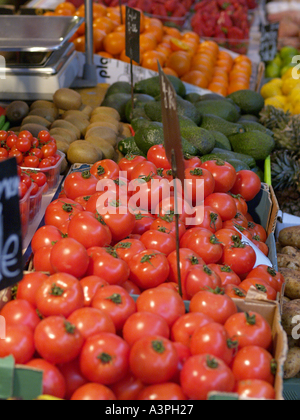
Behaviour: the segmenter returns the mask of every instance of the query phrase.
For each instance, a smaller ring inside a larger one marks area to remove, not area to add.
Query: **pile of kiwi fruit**
[[[35,101],[29,105],[23,101],[15,101],[8,105],[6,109],[6,118],[11,124],[11,131],[18,133],[23,130],[28,130],[34,137],[38,137],[39,131],[44,130],[49,131],[52,137],[56,139],[58,150],[66,154],[66,159],[63,166],[65,168],[68,164],[81,163],[85,163],[92,164],[102,159],[109,159],[118,160],[117,146],[119,141],[131,136],[129,125],[121,122],[121,118],[117,110],[113,108],[101,106],[92,108],[92,107],[83,103],[81,95],[77,91],[67,88],[61,88],[54,93],[53,97],[53,101],[39,100]]]

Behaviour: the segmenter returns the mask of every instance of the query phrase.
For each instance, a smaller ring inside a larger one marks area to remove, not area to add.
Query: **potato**
[[[290,227],[287,227],[280,231],[278,239],[280,244],[283,246],[290,246],[298,248],[300,248],[300,226],[294,226]]]
[[[289,268],[280,268],[280,273],[284,276],[285,280],[285,296],[293,300],[298,299],[300,299],[300,272]]]
[[[288,268],[299,271],[300,269],[300,258],[296,258],[286,254],[278,254],[277,258],[278,260],[278,267],[281,268]]]
[[[284,366],[284,379],[290,379],[295,377],[300,371],[300,348],[296,347],[294,347],[289,350]]]
[[[285,331],[288,335],[292,335],[292,333],[296,325],[293,321],[294,317],[296,316],[300,316],[300,299],[296,299],[298,300],[293,300],[289,302],[284,304],[282,310],[282,326]]]

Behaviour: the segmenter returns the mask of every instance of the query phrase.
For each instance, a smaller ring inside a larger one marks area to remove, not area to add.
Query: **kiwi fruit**
[[[80,94],[74,90],[67,88],[60,88],[54,93],[53,97],[53,101],[56,106],[58,109],[67,110],[79,110],[82,104],[82,98]]]
[[[34,137],[38,138],[38,134],[42,131],[44,130],[49,131],[46,127],[43,126],[38,124],[31,123],[29,124],[25,124],[22,126],[22,130],[26,130],[30,132],[33,136]]]
[[[123,123],[121,123],[120,134],[121,135],[125,137],[126,138],[133,136],[132,135],[132,133],[130,129],[129,124]]]
[[[35,108],[29,112],[29,115],[32,115],[39,116],[46,119],[51,123],[52,123],[57,119],[58,115],[57,111],[53,108]]]
[[[76,139],[80,139],[81,135],[81,133],[79,129],[73,124],[68,121],[60,119],[58,119],[51,125],[51,129],[54,128],[58,128],[58,127],[66,129],[70,131],[73,131],[76,137]]]
[[[113,124],[116,128],[119,133],[120,127],[120,122],[113,117],[112,116],[99,113],[99,114],[92,115],[90,121],[91,123],[98,122],[107,122]]]
[[[62,128],[59,127],[55,128],[51,128],[50,133],[51,136],[55,138],[56,138],[57,135],[65,139],[65,141],[69,144],[70,144],[78,139],[77,138],[74,133],[75,132]]]
[[[58,135],[55,138],[58,151],[59,150],[67,155],[67,154],[69,147],[69,143],[66,142],[64,138]]]
[[[68,150],[67,156],[68,160],[71,164],[80,163],[94,164],[97,161],[102,159],[103,155],[101,150],[96,146],[84,140],[77,140],[71,144]]]
[[[108,107],[102,106],[104,107],[96,107],[93,111],[91,115],[92,116],[99,114],[109,115],[116,119],[116,120],[120,121],[121,119],[119,112],[116,109]]]
[[[90,123],[88,120],[74,115],[67,115],[69,116],[65,117],[65,120],[71,123],[77,127],[80,131],[82,137],[84,137],[86,133],[88,127]]]
[[[117,135],[113,129],[109,127],[92,127],[86,134],[86,138],[94,135],[104,139],[114,146],[116,144],[117,136]]]
[[[23,120],[21,126],[22,126],[26,124],[38,124],[43,126],[49,129],[51,125],[51,122],[44,118],[36,115],[27,115]]]
[[[90,118],[93,111],[93,109],[91,106],[87,105],[84,105],[84,104],[80,107],[79,111],[83,112],[86,116],[87,114],[88,119]]]
[[[13,125],[17,126],[21,124],[23,119],[28,115],[29,111],[29,107],[27,103],[23,101],[13,101],[7,106],[6,111],[6,117],[9,122]]]
[[[106,140],[96,136],[91,136],[86,139],[86,142],[90,143],[94,145],[101,150],[103,155],[103,159],[113,159],[115,152],[114,147],[107,141]]]
[[[36,100],[36,101],[32,103],[30,107],[30,111],[37,108],[54,108],[57,112],[58,114],[58,109],[53,102],[44,100]]]
[[[107,127],[113,130],[116,134],[117,136],[119,133],[119,129],[113,124],[109,122],[99,121],[95,121],[97,122],[92,122],[89,126],[87,130],[87,134],[89,130],[94,127]]]

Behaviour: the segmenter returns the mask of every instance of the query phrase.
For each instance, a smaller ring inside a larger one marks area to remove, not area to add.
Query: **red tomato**
[[[196,222],[195,222],[193,227],[201,227],[209,230],[213,233],[215,233],[221,229],[222,229],[222,225],[223,225],[221,217],[212,207],[207,206],[203,206],[204,208],[204,217],[203,217],[201,212],[201,217],[199,221],[196,218]]]
[[[41,172],[37,172],[39,173],[31,173],[30,175],[32,180],[40,187],[44,186],[46,184],[47,180],[47,178],[45,174]]]
[[[231,194],[235,201],[237,207],[237,211],[245,215],[246,216],[248,212],[248,207],[247,203],[241,195],[235,195],[231,193]]]
[[[247,292],[239,286],[237,286],[234,284],[227,284],[226,286],[225,284],[224,290],[225,294],[229,296],[231,298],[238,299],[242,299],[242,300],[246,298]]]
[[[93,164],[90,171],[93,176],[99,180],[106,179],[111,179],[119,176],[119,172],[120,170],[118,164],[114,161],[110,159],[104,159]]]
[[[190,269],[186,277],[185,282],[185,290],[187,297],[189,300],[198,292],[202,290],[212,289],[216,289],[216,287],[221,287],[222,283],[220,277],[206,265],[199,265]]]
[[[49,247],[44,247],[40,248],[35,252],[33,260],[33,263],[35,271],[40,272],[49,273],[50,275],[55,273],[50,260],[53,246]]]
[[[11,158],[15,158],[17,162],[17,165],[21,165],[23,161],[23,156],[22,152],[21,152],[17,149],[16,148],[9,151],[8,157]]]
[[[82,287],[79,281],[74,277],[68,274],[62,273],[58,273],[49,277],[45,280],[36,293],[37,308],[42,315],[47,316],[59,315],[67,317],[75,310],[84,306],[84,296]]]
[[[229,366],[232,361],[237,347],[237,343],[230,335],[222,325],[218,323],[210,323],[206,325],[198,328],[194,332],[192,336],[190,344],[190,348],[192,355],[209,354],[222,360]]]
[[[152,385],[147,387],[139,393],[137,400],[145,400],[152,401],[156,400],[161,401],[182,401],[187,400],[180,386],[177,384],[170,382],[167,383],[154,385]]]
[[[237,175],[235,183],[231,190],[232,194],[236,195],[240,195],[244,198],[246,202],[250,201],[255,198],[256,195],[260,192],[261,188],[261,181],[258,175],[253,172],[254,171],[248,170],[242,170],[238,172],[237,171]]]
[[[231,228],[232,226],[239,225],[247,229],[248,225],[248,221],[246,217],[246,216],[239,212],[237,212],[234,218],[228,221],[223,222],[223,228]]]
[[[73,217],[78,213],[84,210],[82,206],[74,201],[66,198],[64,199],[57,199],[50,203],[46,210],[45,215],[45,224],[57,227],[60,230],[61,226]]]
[[[145,384],[157,384],[170,381],[176,373],[179,359],[176,349],[171,341],[158,335],[150,335],[136,341],[133,345],[130,352],[130,368],[133,374]]]
[[[206,198],[203,205],[212,207],[221,217],[223,221],[229,220],[233,219],[237,212],[237,208],[234,200],[231,195],[230,195],[226,193],[213,193]]]
[[[86,272],[89,265],[89,257],[87,253],[86,248],[80,243],[74,239],[70,237],[62,239],[55,244],[52,249],[50,259],[51,264],[55,272],[61,272],[69,274],[79,279],[83,277]]]
[[[40,272],[31,272],[24,275],[23,279],[19,283],[18,285],[16,299],[23,299],[27,301],[35,308],[37,307],[36,300],[36,293],[38,289],[42,284],[48,277],[47,275]]]
[[[55,153],[56,153],[57,149],[56,145],[52,143],[45,144],[47,145],[42,146],[41,150],[45,159],[46,158],[54,157]]]
[[[114,285],[109,285],[97,290],[97,291],[92,301],[92,307],[102,311],[111,317],[117,331],[117,332],[121,331],[125,323],[129,316],[136,312],[136,304],[134,300],[125,289],[120,286]]]
[[[22,166],[29,168],[38,168],[40,163],[40,161],[38,157],[36,156],[26,156],[23,161]]]
[[[98,179],[94,175],[93,176],[89,170],[84,172],[73,172],[67,176],[64,182],[64,190],[66,195],[69,199],[74,200],[78,197],[91,195],[96,193],[97,189]]]
[[[16,364],[25,364],[29,362],[32,358],[35,352],[34,337],[34,333],[30,327],[23,325],[8,325],[6,328],[6,332],[5,339],[0,339],[0,359],[12,355],[14,358]]]
[[[107,401],[113,401],[117,399],[113,392],[107,387],[103,385],[95,383],[87,383],[79,388],[75,391],[71,398],[71,401],[102,401],[100,400]]]
[[[208,395],[211,391],[228,392],[232,392],[234,388],[235,382],[234,376],[229,368],[222,360],[207,354],[192,356],[184,365],[180,376],[181,386],[184,393],[190,400],[207,400]]]
[[[161,232],[168,233],[176,238],[176,225],[175,216],[173,215],[165,215],[154,220],[150,227],[151,230],[157,230]],[[186,228],[184,224],[180,219],[179,222],[179,238],[181,238],[186,231]]]
[[[243,381],[239,381],[236,385],[234,392],[238,394],[241,397],[246,398],[250,398],[258,400],[260,399],[271,400],[275,400],[276,396],[275,388],[268,383],[264,381],[258,380],[245,380]]]
[[[31,148],[31,142],[29,138],[25,137],[21,137],[20,139],[19,137],[16,143],[16,148],[22,153],[27,153]]]
[[[115,249],[119,257],[123,260],[128,263],[135,255],[141,252],[146,250],[146,248],[144,244],[140,240],[134,239],[123,239],[125,240],[121,241],[115,245]]]
[[[164,282],[168,279],[170,271],[168,261],[166,256],[160,252],[152,249],[148,249],[136,255],[129,261],[130,276],[130,280],[134,282],[137,286],[143,290],[156,287]]]
[[[50,141],[51,136],[49,132],[45,130],[43,130],[39,132],[38,137],[38,138],[42,144],[44,144]]]
[[[228,245],[224,247],[222,262],[225,265],[227,265],[240,277],[250,272],[253,268],[255,264],[256,260],[256,256],[255,252],[251,246],[244,243],[238,243],[237,241],[236,245],[231,245],[233,246]]]
[[[137,400],[139,394],[145,387],[142,382],[131,373],[129,372],[123,379],[110,386],[111,389],[114,393],[119,401],[128,401]]]
[[[149,213],[145,213],[143,214],[139,212],[137,213],[135,213],[135,219],[136,221],[135,226],[132,232],[132,234],[137,234],[141,235],[151,228],[152,224],[155,219],[153,215]]]
[[[85,340],[89,337],[97,334],[101,332],[109,332],[114,334],[116,333],[116,329],[112,319],[108,314],[103,311],[99,310],[95,308],[83,308],[76,310],[68,317],[68,321],[77,328]]]
[[[152,176],[156,174],[157,172],[157,168],[155,164],[147,160],[140,163],[135,166],[131,173],[131,180],[137,179],[139,178]]]
[[[221,259],[223,252],[223,246],[219,242],[214,234],[210,230],[203,228],[194,228],[187,231],[183,236],[179,245],[183,248],[188,248],[192,250],[200,256],[204,260],[206,264],[217,263]]]
[[[207,169],[213,176],[215,181],[215,185],[214,192],[221,192],[225,193],[229,192],[235,183],[236,179],[236,172],[234,167],[230,163],[217,159],[219,160],[213,160],[202,163],[201,168]]]
[[[2,309],[0,315],[3,316],[6,322],[6,325],[22,325],[27,326],[34,331],[36,327],[39,323],[40,319],[33,305],[27,301],[22,299],[16,299],[6,303]]]
[[[259,240],[259,237],[255,236],[252,239],[253,244],[267,257],[268,257],[269,253],[269,248],[266,243],[263,242]],[[257,237],[258,239],[258,240],[256,239]]]
[[[190,342],[193,335],[196,329],[206,325],[214,322],[213,319],[206,315],[199,312],[193,312],[195,313],[190,312],[180,317],[173,325],[171,331],[171,337],[172,341],[178,342],[183,344],[188,347],[190,347]]]
[[[266,242],[267,238],[267,234],[265,229],[260,225],[253,222],[248,222],[247,228],[248,230],[252,235],[253,236],[258,236],[261,242]]]
[[[68,227],[68,236],[73,239],[79,242],[84,248],[88,249],[92,247],[100,247],[109,246],[112,240],[112,236],[109,229],[102,223],[96,219],[95,215],[86,211],[77,213],[71,220]]]
[[[274,383],[275,376],[277,365],[272,356],[268,351],[260,347],[256,346],[248,346],[241,349],[236,355],[232,365],[232,371],[236,380],[237,381],[248,380],[252,380],[256,379],[265,381],[273,385]]]
[[[237,285],[237,286],[241,283],[241,279],[237,275],[229,266],[227,266],[216,264],[210,264],[208,267],[212,270],[220,277],[221,281],[221,285],[224,286],[228,284]]]
[[[284,284],[285,280],[283,275],[279,272],[278,272],[273,268],[266,265],[260,265],[255,268],[248,274],[247,278],[258,278],[265,281],[266,282],[274,289],[278,292],[281,293],[283,284]]]
[[[123,337],[128,344],[129,344],[131,348],[133,344],[140,339],[146,336],[153,335],[158,335],[169,339],[170,329],[165,319],[158,315],[154,313],[144,312],[136,312],[129,317],[126,321],[123,328]]]
[[[190,157],[185,157],[184,162],[186,170],[188,168],[194,168],[201,167],[202,162],[200,158],[195,156],[188,156]]]
[[[75,391],[84,385],[87,384],[87,380],[83,376],[80,371],[79,360],[77,357],[74,361],[64,364],[58,365],[58,369],[63,376],[66,386],[65,399],[70,400]]]
[[[270,326],[266,320],[259,314],[254,312],[240,312],[242,313],[235,314],[228,319],[225,324],[225,328],[231,338],[238,341],[239,349],[251,345],[258,346],[263,348],[268,349],[272,343],[272,331]]]
[[[130,349],[128,344],[120,337],[114,334],[103,332],[88,338],[83,346],[80,357],[80,366],[82,374],[91,382],[100,383],[106,385],[111,385],[122,379],[127,375],[129,368],[129,355]]]
[[[99,277],[95,276],[88,276],[80,280],[80,283],[82,287],[84,294],[84,306],[86,307],[90,307],[93,298],[98,289],[108,285],[110,284],[105,280]]]
[[[42,391],[44,395],[50,395],[57,398],[64,399],[66,395],[66,384],[65,380],[63,376],[57,367],[43,359],[33,359],[26,364],[27,367],[35,369],[42,370],[43,372],[43,391]]]
[[[70,362],[78,357],[82,348],[84,341],[83,337],[74,325],[69,322],[62,316],[49,316],[40,322],[35,331],[34,336],[35,347],[42,358],[53,364],[61,364]]]
[[[90,264],[86,275],[94,275],[100,277],[104,279],[111,285],[119,285],[124,283],[128,279],[130,274],[130,270],[128,264],[123,260],[119,258],[117,253],[114,249],[109,247],[105,248],[97,247],[93,247],[88,249],[88,253],[90,257]]]
[[[167,233],[155,230],[149,230],[142,235],[140,240],[144,245],[146,249],[150,249],[155,250],[164,254],[167,256],[171,253],[176,250],[176,240],[174,236]]]
[[[170,197],[170,186],[168,181],[162,178],[154,173],[147,176],[141,176],[132,180],[130,184],[130,189],[133,193],[130,199],[128,204],[130,208],[135,209],[135,213],[141,211],[143,212],[148,211],[155,215],[156,208],[162,200],[166,197]],[[132,171],[134,172],[139,165]]]
[[[276,300],[277,294],[276,290],[271,287],[268,282],[265,281],[259,278],[249,278],[249,277],[242,281],[243,282],[239,285],[247,292],[248,292],[251,286],[254,286],[258,293],[259,292],[264,293],[269,300]]]
[[[186,310],[185,305],[182,299],[179,294],[175,291],[171,289],[163,287],[158,288],[150,289],[143,292],[138,298],[136,302],[138,312],[144,311],[154,313],[159,315],[163,317],[167,322],[170,328],[174,324],[176,320],[185,314]],[[168,302],[168,305],[165,303]]]
[[[212,174],[207,169],[203,168],[189,168],[185,170],[185,199],[191,204],[195,206],[200,204],[200,202],[214,192],[215,184],[214,178]],[[198,193],[200,189],[200,194]]]
[[[139,163],[144,162],[148,159],[142,156],[131,155],[127,155],[121,159],[118,164],[121,172],[123,172],[125,177],[125,172],[127,175],[127,179],[131,181],[131,174],[133,170]]]
[[[195,213],[195,211],[187,200],[182,199],[178,193],[177,199],[178,207],[178,212],[180,220],[187,225],[194,222],[194,217],[192,217]],[[174,196],[169,196],[163,199],[158,205],[155,210],[155,214],[161,217],[165,216],[174,215],[176,214],[176,208],[175,206],[176,202]]]
[[[223,291],[218,288],[214,291],[201,291],[194,295],[190,303],[190,312],[200,312],[211,317],[214,321],[224,325],[228,318],[237,312],[237,308],[233,300],[226,295],[225,295]]]
[[[171,165],[168,160],[166,154],[165,147],[162,145],[154,145],[148,150],[147,157],[148,161],[152,162],[156,167],[157,168],[168,169],[166,170],[172,169]]]

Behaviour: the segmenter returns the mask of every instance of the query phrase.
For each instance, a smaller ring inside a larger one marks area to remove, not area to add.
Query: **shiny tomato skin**
[[[131,348],[133,344],[140,339],[148,335],[158,335],[169,339],[170,333],[170,329],[166,321],[160,316],[156,314],[147,312],[136,312],[131,315],[126,321],[123,327],[123,337],[128,344],[129,344]]]
[[[275,400],[276,394],[274,387],[267,382],[259,380],[243,380],[245,381],[240,381],[236,384],[234,392],[238,394],[240,397],[256,399]]]
[[[86,378],[91,382],[99,383],[105,385],[111,385],[124,378],[127,374],[129,370],[129,357],[130,349],[128,344],[120,337],[114,334],[103,332],[88,338],[85,342],[80,355],[80,365],[81,371]]]
[[[145,384],[157,384],[167,382],[176,374],[179,358],[178,354],[172,342],[166,338],[156,335],[151,335],[140,339],[133,344],[130,353],[130,368],[133,374]],[[144,363],[146,359],[148,363]]]
[[[104,208],[97,208],[98,212],[101,216],[103,221],[108,227],[112,235],[112,239],[114,243],[116,243],[124,239],[132,233],[134,229],[136,221],[135,216],[130,210],[125,200],[117,202],[119,203],[117,207],[109,201],[108,207]]]
[[[270,326],[266,320],[258,313],[248,311],[247,313],[241,312],[230,317],[226,322],[224,326],[226,330],[231,338],[238,341],[239,349],[248,346],[252,345],[261,347],[267,350],[269,349],[272,343],[272,331]]]
[[[48,277],[47,275],[40,272],[30,272],[32,273],[25,274],[23,278],[19,283],[18,285],[17,296],[16,294],[17,299],[24,299],[28,301],[32,305],[33,305],[35,309],[37,305],[36,302],[36,293],[38,289],[41,285]]]
[[[237,345],[232,341],[233,339],[226,330],[225,327],[218,323],[210,323],[206,325],[198,328],[194,332],[191,339],[190,346],[191,354],[194,355],[205,354],[209,354],[218,358],[222,360],[229,366],[233,359]]]
[[[37,327],[34,334],[34,342],[37,350],[41,357],[50,363],[57,364],[67,363],[76,359],[79,355],[84,342],[84,338],[76,328],[62,316],[49,316],[41,321]]]
[[[93,176],[97,179],[99,180],[106,179],[111,179],[115,177],[119,176],[119,171],[120,171],[119,167],[117,163],[110,159],[104,159],[102,160],[97,162],[93,164],[90,171]]]
[[[112,238],[110,233],[108,229],[101,223],[100,223],[92,213],[86,211],[80,212],[75,215],[70,222],[68,228],[68,234],[69,238],[73,238],[80,243],[87,249],[92,247],[97,246],[101,247],[110,245]]]
[[[168,383],[153,385],[149,386],[140,392],[137,399],[140,400],[145,400],[152,401],[156,400],[161,401],[182,401],[186,400],[186,396],[183,393],[181,388],[178,384],[170,382],[166,382]]]
[[[225,193],[229,192],[234,185],[236,180],[236,172],[234,167],[230,163],[219,160],[213,160],[202,163],[201,168],[207,169],[213,176],[215,181],[215,185],[214,192],[218,192]]]
[[[259,278],[265,281],[278,292],[280,293],[282,289],[282,287],[285,281],[284,277],[281,273],[266,265],[260,265],[256,267],[248,274],[247,278]]]
[[[167,169],[167,170],[172,169],[170,164],[167,158],[165,148],[163,145],[153,145],[148,151],[147,156],[147,160],[151,162],[158,168]]]
[[[229,194],[225,193],[214,193],[205,198],[204,204],[205,206],[209,206],[211,207],[218,212],[222,219],[224,221],[233,219],[237,212],[237,209],[236,204],[233,198]]]
[[[203,219],[201,213],[201,220],[197,221],[197,217],[193,227],[200,227],[205,228],[209,230],[213,233],[215,233],[219,230],[222,229],[222,224],[223,226],[222,220],[220,216],[213,208],[208,206],[204,206],[204,215]]]
[[[67,317],[75,310],[84,307],[84,296],[82,287],[79,281],[74,277],[65,273],[56,273],[45,280],[38,290],[36,296],[37,308],[43,316],[50,316],[59,315]]]
[[[240,277],[249,273],[253,268],[256,262],[256,255],[254,249],[250,245],[244,244],[245,245],[232,246],[228,245],[224,247],[223,255],[222,260],[222,264],[229,266],[236,274]]]
[[[272,355],[266,350],[260,347],[256,346],[248,346],[241,349],[236,355],[232,364],[232,371],[235,377],[236,381],[256,379],[265,381],[269,383],[273,386],[275,381],[274,370],[274,360]]]
[[[103,385],[95,383],[88,383],[84,385],[83,385],[75,391],[70,400],[73,401],[114,401],[117,399],[113,392],[112,393],[111,389]]]
[[[51,247],[43,247],[38,249],[35,253],[33,259],[33,263],[35,271],[38,272],[48,273],[51,275],[55,274],[55,271],[52,266],[50,259],[53,246],[49,246]]]
[[[64,185],[64,190],[66,195],[69,199],[74,200],[78,197],[83,196],[88,196],[93,194],[97,192],[97,187],[98,179],[88,171],[83,172],[74,172],[68,175],[65,180]]]
[[[206,265],[200,265],[190,269],[186,277],[185,282],[185,290],[187,297],[189,300],[198,292],[202,290],[213,289],[213,291],[217,287],[221,287],[222,283],[220,277],[214,272]]]
[[[236,195],[240,194],[244,198],[246,202],[251,201],[258,194],[261,189],[261,181],[258,175],[253,172],[254,171],[248,170],[242,170],[237,172],[237,175],[235,183],[230,192]]]
[[[131,173],[131,180],[134,180],[143,177],[147,177],[153,175],[157,173],[157,168],[155,164],[147,160],[140,163],[135,166]]]
[[[103,311],[99,310],[95,308],[82,308],[75,311],[68,317],[68,321],[77,328],[85,340],[89,337],[97,334],[101,332],[105,332],[116,333],[116,329],[112,319],[108,314]]]
[[[57,367],[43,359],[33,359],[25,365],[30,368],[41,370],[43,371],[43,394],[52,396],[60,399],[64,399],[66,395],[66,384],[65,380],[63,376]]]
[[[146,214],[136,213],[135,216],[136,221],[135,226],[132,232],[132,234],[137,234],[141,235],[150,229],[155,219],[153,215],[149,213]]]
[[[6,328],[6,334],[5,339],[0,340],[0,359],[11,355],[14,357],[15,363],[20,364],[25,364],[29,362],[32,358],[35,352],[34,336],[34,332],[30,327],[23,325],[7,325]]]
[[[77,358],[71,362],[63,364],[59,364],[57,367],[62,375],[64,379],[66,385],[65,400],[69,400],[77,389],[86,384],[87,384],[87,380],[83,376],[80,371],[79,358]]]
[[[202,201],[204,197],[204,199],[213,193],[215,188],[215,181],[213,176],[211,172],[204,168],[189,168],[185,170],[185,199],[191,204],[195,205],[199,205],[198,199],[199,195],[199,188],[203,188],[203,194]]]
[[[150,230],[157,230],[163,232],[168,233],[176,238],[176,227],[175,216],[171,215],[167,216],[163,217],[159,217],[153,221],[153,222],[150,227]],[[186,231],[186,228],[184,223],[180,220],[179,221],[179,237],[181,238]]]
[[[150,230],[144,233],[141,238],[141,241],[144,245],[146,249],[152,249],[161,252],[167,256],[171,253],[176,250],[176,241],[175,237],[167,233],[162,232],[150,229]]]
[[[190,344],[192,336],[196,329],[206,325],[214,322],[213,319],[206,315],[199,312],[195,312],[193,313],[191,312],[184,315],[177,320],[173,325],[171,331],[171,338],[173,342],[178,342],[190,348]]]
[[[251,286],[254,286],[257,290],[259,292],[265,293],[267,299],[272,300],[276,300],[277,294],[276,290],[271,287],[268,282],[259,278],[245,278],[247,279],[243,280],[239,287],[241,287],[248,292]]]
[[[137,378],[130,372],[123,378],[123,379],[110,386],[110,388],[116,396],[119,401],[131,401],[135,400],[135,402],[138,398],[139,393],[145,388],[145,385]]]
[[[148,159],[142,156],[131,155],[127,155],[121,159],[118,164],[121,172],[122,172],[126,173],[128,181],[129,180],[131,180],[131,174],[133,170],[139,163],[144,162]]]
[[[196,400],[206,400],[210,391],[230,392],[229,393],[233,391],[235,383],[235,379],[230,369],[223,361],[208,354],[192,356],[185,364],[181,372],[180,379],[182,389],[184,393],[189,399]]]
[[[238,286],[241,282],[241,280],[237,274],[229,267],[224,265],[216,264],[209,264],[208,267],[212,270],[220,277],[221,281],[221,285],[224,286],[228,284],[234,284]]]
[[[74,239],[69,237],[62,239],[55,244],[52,249],[50,259],[51,264],[55,272],[61,272],[69,274],[79,279],[83,277],[86,272],[88,268],[89,262],[89,257],[87,253],[86,248],[80,243]]]
[[[244,300],[246,298],[247,292],[239,286],[237,286],[234,284],[228,284],[224,286],[224,290],[225,294],[229,296],[231,298]]]
[[[128,263],[135,255],[147,249],[141,240],[133,239],[124,239],[116,244],[114,248],[115,248],[118,255],[121,259]]]
[[[72,218],[76,214],[84,210],[82,206],[74,201],[67,198],[62,199],[57,199],[50,203],[46,210],[45,215],[45,225],[49,225],[54,226],[60,229],[62,225]]]
[[[95,294],[98,289],[108,285],[110,284],[105,280],[97,276],[87,276],[80,280],[80,283],[83,289],[84,295],[84,306],[86,307],[90,307],[92,302],[92,300]]]
[[[114,285],[109,285],[97,290],[97,291],[92,301],[92,307],[102,311],[109,315],[113,322],[117,331],[117,332],[121,331],[126,321],[132,314],[136,312],[136,304],[134,300],[125,289],[120,286]]]
[[[174,324],[176,320],[185,314],[186,310],[185,305],[182,299],[178,293],[172,289],[166,288],[162,286],[162,287],[147,290],[141,293],[136,302],[138,312],[145,311],[158,314],[164,318],[167,322],[170,328]],[[168,305],[164,304],[168,301]]]
[[[5,320],[7,325],[24,325],[30,327],[34,331],[36,327],[39,323],[40,319],[33,305],[27,301],[23,299],[15,299],[7,302],[0,312],[0,314]]]
[[[35,253],[37,249],[38,249],[45,246],[52,246],[54,241],[55,242],[59,241],[62,237],[60,230],[56,227],[54,226],[48,225],[40,228],[36,231],[33,237],[31,242],[31,246],[33,253]]]
[[[227,296],[222,294],[214,293],[214,291],[201,291],[192,297],[190,304],[190,312],[200,312],[205,314],[214,319],[214,321],[224,325],[228,318],[232,315],[237,313],[237,308],[233,300]]]

